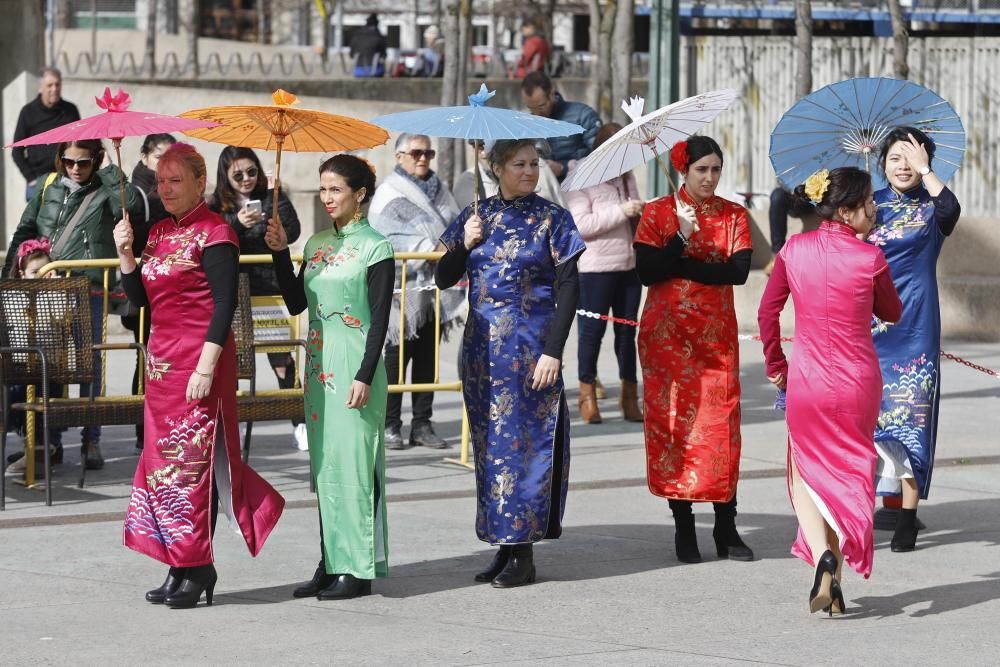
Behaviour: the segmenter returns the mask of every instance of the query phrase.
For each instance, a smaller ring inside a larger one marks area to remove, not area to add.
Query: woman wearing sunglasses
[[[113,165],[100,169],[105,153],[101,140],[82,140],[61,143],[56,150],[55,171],[44,179],[27,205],[9,244],[2,275],[11,275],[18,248],[25,241],[45,237],[51,240],[51,257],[55,260],[93,260],[117,257],[112,234],[116,222],[122,218],[122,210],[118,168]],[[101,426],[87,426],[81,430],[83,462],[88,470],[102,469],[104,461],[99,445]],[[133,222],[145,224],[145,208],[140,194],[130,184],[125,185],[126,206]],[[95,342],[101,342],[103,330],[103,292],[95,291],[91,297],[93,334]],[[103,269],[83,270],[98,290],[103,290]],[[101,355],[95,353],[95,377],[101,376]],[[81,385],[81,396],[90,396],[91,385]],[[59,447],[54,462],[61,462],[63,450]]]
[[[268,187],[268,181],[256,152],[248,148],[228,146],[220,153],[217,169],[215,190],[208,200],[209,208],[222,216],[236,233],[239,242],[241,255],[271,254],[264,241],[267,223],[273,209],[274,190]],[[248,276],[252,296],[279,295],[280,291],[272,264],[247,264],[240,267]],[[281,389],[294,388],[296,379],[295,359],[289,353],[268,353],[268,359]],[[279,217],[290,243],[294,243],[300,235],[300,225],[294,206],[284,194],[280,192],[278,202]],[[303,451],[308,449],[304,424],[293,419],[296,446]],[[259,206],[248,207],[247,202],[258,202]]]

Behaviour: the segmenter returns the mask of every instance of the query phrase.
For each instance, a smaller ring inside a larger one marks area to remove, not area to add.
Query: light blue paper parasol
[[[584,128],[579,125],[508,109],[484,106],[496,93],[482,84],[479,92],[468,97],[469,105],[463,106],[430,108],[384,115],[374,118],[371,122],[392,131],[446,138],[482,140],[541,138],[567,136],[584,132]]]
[[[886,181],[878,159],[881,142],[897,126],[910,126],[922,130],[937,145],[932,166],[940,179],[946,182],[957,171],[964,157],[966,141],[965,131],[960,118],[950,104],[934,92],[910,81],[885,78],[854,78],[827,86],[801,99],[782,116],[772,133],[769,155],[777,177],[791,191],[819,169],[853,166],[870,172],[875,190],[885,187]]]

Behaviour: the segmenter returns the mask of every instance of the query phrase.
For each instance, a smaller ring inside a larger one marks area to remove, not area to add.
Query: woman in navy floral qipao
[[[463,344],[463,384],[476,462],[477,502],[476,530],[479,539],[501,547],[489,568],[475,576],[477,581],[489,581],[500,589],[534,582],[533,542],[560,537],[569,466],[569,426],[560,359],[576,311],[578,288],[577,258],[586,248],[569,212],[535,194],[539,158],[533,140],[498,141],[490,151],[490,164],[500,183],[500,193],[478,203],[478,216],[471,205],[449,226],[441,240],[448,250],[437,267],[436,283],[443,290],[468,273],[470,309]]]
[[[935,266],[945,238],[954,230],[961,213],[959,201],[931,169],[935,145],[925,134],[912,127],[899,127],[889,134],[881,149],[881,161],[889,186],[874,193],[878,216],[867,240],[882,249],[904,307],[902,317],[895,325],[875,319],[873,327],[874,341],[880,360],[883,383],[883,398],[874,440],[879,456],[876,484],[877,495],[902,495],[902,504],[890,550],[898,552],[914,550],[917,533],[916,512],[919,499],[927,499],[934,459],[940,391],[939,387],[940,313]]]

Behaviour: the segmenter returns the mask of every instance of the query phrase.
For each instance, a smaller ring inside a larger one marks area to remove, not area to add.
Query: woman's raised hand
[[[699,227],[696,214],[694,207],[684,202],[677,198],[676,205],[676,211],[680,230],[685,238],[689,238],[693,232],[699,231]]]
[[[131,248],[134,241],[134,234],[127,212],[124,217],[115,226],[113,232],[113,238],[117,251],[119,255],[131,255]]]
[[[918,175],[921,170],[929,167],[930,159],[923,144],[919,143],[911,134],[907,134],[909,142],[899,142],[899,149],[911,169]]]
[[[283,226],[278,218],[268,219],[267,228],[264,237],[265,243],[272,252],[280,252],[288,248],[287,235]]]
[[[483,223],[481,218],[477,215],[472,215],[467,220],[464,227],[464,244],[467,250],[471,250],[483,240]]]

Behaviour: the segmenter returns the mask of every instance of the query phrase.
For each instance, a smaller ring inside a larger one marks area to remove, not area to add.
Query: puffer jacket
[[[118,168],[113,164],[96,172],[89,183],[73,192],[58,177],[45,187],[40,183],[33,198],[29,201],[10,242],[3,269],[3,275],[11,275],[20,244],[26,240],[47,237],[55,250],[84,199],[92,192],[97,190],[81,220],[72,230],[61,252],[52,259],[73,260],[116,258],[117,254],[113,239],[113,228],[122,217]],[[135,225],[145,225],[145,207],[142,197],[132,185],[126,182],[126,206]],[[97,285],[103,285],[103,270],[96,269],[83,271]]]
[[[570,160],[578,160],[584,158],[591,152],[596,135],[602,124],[600,117],[594,109],[583,103],[566,101],[560,94],[555,93],[556,100],[552,112],[552,119],[578,124],[584,128],[583,133],[560,137],[554,137],[547,139],[551,151],[550,158],[555,161],[561,163],[564,169],[560,181],[566,176]]]
[[[587,248],[578,261],[578,270],[582,273],[599,273],[630,270],[635,268],[635,254],[633,248],[634,224],[638,221],[627,218],[620,204],[630,199],[640,199],[634,174],[629,172],[622,176],[584,189],[565,193],[566,204],[586,244]]]
[[[262,201],[262,211],[264,218],[261,222],[248,229],[239,222],[236,209],[226,212],[221,210],[221,206],[211,197],[208,202],[209,208],[222,216],[235,232],[239,240],[241,255],[269,255],[271,251],[267,246],[264,237],[266,230],[266,219],[272,217],[274,190],[270,188]],[[252,296],[281,294],[273,266],[269,264],[243,264],[240,272],[247,273]],[[282,191],[279,195],[278,206],[278,214],[286,233],[289,244],[295,243],[301,233],[301,226],[294,207]]]

